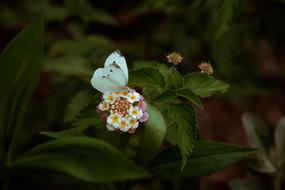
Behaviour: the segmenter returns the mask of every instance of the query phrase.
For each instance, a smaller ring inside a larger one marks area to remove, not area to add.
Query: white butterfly
[[[104,66],[104,68],[98,68],[94,73],[92,78],[91,79],[91,83],[94,88],[103,93],[107,92],[111,92],[118,91],[125,89],[127,87],[128,79],[128,69],[125,57],[121,55],[120,51],[115,51],[109,55],[106,60]]]

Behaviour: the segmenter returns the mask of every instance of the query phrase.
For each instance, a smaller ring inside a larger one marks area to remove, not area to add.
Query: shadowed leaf
[[[112,182],[120,180],[144,178],[148,176],[147,172],[135,164],[121,153],[110,145],[102,141],[87,137],[74,137],[70,138],[65,138],[51,141],[33,148],[24,154],[15,161],[9,165],[9,170],[18,169],[47,170],[50,171],[61,172],[86,181],[93,182]]]
[[[180,170],[181,166],[181,156],[179,156],[179,151],[176,146],[166,150],[158,155],[154,160],[150,166],[150,170],[154,175],[158,177],[167,179],[182,178],[189,178],[205,176],[215,172],[233,164],[245,158],[254,153],[256,153],[256,149],[247,147],[243,147],[234,145],[211,141],[197,141],[194,149],[191,155],[187,160],[183,171]]]

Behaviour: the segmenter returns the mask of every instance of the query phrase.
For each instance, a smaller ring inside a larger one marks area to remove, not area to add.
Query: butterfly
[[[127,88],[128,78],[128,69],[125,57],[117,50],[110,54],[107,58],[104,64],[104,68],[100,68],[96,69],[91,79],[91,83],[94,88],[103,93],[120,91],[126,88]]]

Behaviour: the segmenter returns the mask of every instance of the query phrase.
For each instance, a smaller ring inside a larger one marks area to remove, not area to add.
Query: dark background
[[[126,56],[130,69],[133,62],[137,60],[155,60],[161,62],[166,62],[165,55],[170,52],[177,51],[185,58],[178,68],[182,73],[193,71],[198,71],[198,64],[204,61],[210,61],[214,68],[214,76],[230,84],[230,89],[224,94],[204,100],[205,110],[199,112],[199,129],[202,138],[215,140],[244,145],[249,145],[242,126],[241,119],[242,114],[246,112],[252,112],[261,117],[268,127],[272,135],[276,124],[281,117],[285,115],[285,23],[285,2],[281,0],[227,0],[196,0],[192,1],[184,0],[177,1],[173,0],[134,0],[118,1],[64,0],[60,1],[52,0],[23,0],[5,1],[1,0],[0,5],[0,51],[2,51],[11,39],[29,22],[37,15],[42,14],[45,20],[45,60],[40,82],[30,107],[29,118],[31,125],[41,126],[41,130],[61,130],[62,126],[61,120],[68,101],[77,91],[88,87],[87,81],[95,68],[101,65],[108,54],[114,50],[119,49]],[[228,189],[226,183],[235,178],[245,176],[248,170],[245,166],[235,166],[207,177],[203,178],[201,186],[205,189]]]

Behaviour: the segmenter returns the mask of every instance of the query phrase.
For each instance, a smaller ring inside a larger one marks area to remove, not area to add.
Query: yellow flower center
[[[130,124],[131,126],[135,125],[136,122],[133,118],[131,121],[130,119]]]
[[[111,101],[113,100],[113,96],[109,95],[111,96],[108,96],[108,100]]]
[[[121,121],[120,126],[120,128],[124,128],[127,124],[126,121],[122,120],[124,121]]]
[[[137,110],[133,110],[132,114],[134,115],[138,115],[138,111]]]
[[[117,123],[119,120],[119,118],[116,114],[112,119],[112,123]]]
[[[136,96],[132,95],[131,98],[132,100],[136,99]]]
[[[102,105],[103,109],[107,109],[107,103],[104,101]]]
[[[123,95],[125,96],[128,95],[128,91],[123,91],[122,94]]]
[[[121,93],[119,92],[114,92],[115,95],[119,95]]]

